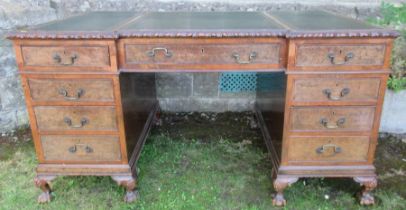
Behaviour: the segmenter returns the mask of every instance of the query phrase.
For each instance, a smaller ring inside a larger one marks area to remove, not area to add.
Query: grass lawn
[[[37,204],[36,199],[40,192],[33,184],[34,169],[37,162],[31,138],[27,131],[18,131],[15,135],[0,137],[0,209],[59,209],[172,209],[183,209],[187,210],[202,209],[282,209],[271,206],[271,198],[274,193],[270,176],[271,165],[264,148],[259,130],[250,128],[249,123],[252,118],[251,113],[229,113],[216,115],[195,113],[180,115],[167,114],[163,116],[164,125],[153,130],[145,146],[138,164],[139,170],[139,187],[141,199],[129,205],[121,201],[125,191],[108,177],[58,177],[52,184],[55,198],[51,203],[44,205]],[[406,180],[405,175],[406,141],[387,135],[380,139],[376,160],[379,176],[378,188],[375,192],[377,205],[370,207],[360,207],[354,196],[360,186],[350,179],[302,179],[286,190],[285,197],[289,200],[286,209],[406,209]]]

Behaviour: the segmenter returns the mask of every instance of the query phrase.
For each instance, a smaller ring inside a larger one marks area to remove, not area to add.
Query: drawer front
[[[372,128],[374,120],[375,107],[356,107],[348,106],[346,107],[295,107],[291,109],[290,129],[293,131],[299,131],[303,132],[312,131],[370,131]]]
[[[58,101],[81,102],[114,102],[113,81],[110,79],[53,79],[29,78],[27,79],[31,97],[33,101]]]
[[[85,130],[116,131],[118,130],[117,125],[116,111],[114,107],[105,106],[101,107],[83,106],[77,106],[73,107],[65,106],[38,106],[33,108],[34,110],[37,121],[37,126],[40,132],[43,131],[54,131],[77,130]]]
[[[304,137],[289,137],[288,160],[290,162],[301,162],[303,163],[310,162],[314,164],[318,162],[322,163],[325,162],[364,162],[368,161],[368,157],[370,140],[368,136],[354,136],[332,137],[328,137],[306,136]]]
[[[155,40],[151,39],[146,41],[136,39],[134,40],[124,40],[119,45],[122,49],[120,51],[125,53],[120,63],[126,68],[133,67],[144,69],[160,69],[167,68],[171,69],[175,68],[182,69],[215,69],[217,68],[226,69],[277,68],[283,68],[283,59],[281,57],[286,46],[282,40],[262,39],[257,40],[253,39],[212,39],[208,40],[192,39],[163,39]]]
[[[45,161],[64,161],[87,162],[120,161],[122,157],[121,155],[120,148],[119,137],[115,136],[91,136],[69,135],[64,136],[60,135],[45,135],[40,137],[42,146],[44,158]]]
[[[381,78],[295,78],[293,84],[292,100],[295,102],[339,102],[337,101],[356,102],[363,101],[376,102],[378,98],[380,85],[381,85]]]
[[[76,71],[74,70],[87,71],[115,71],[117,68],[114,41],[49,41],[45,40],[41,41],[33,41],[25,40],[20,42],[16,45],[18,65],[21,70],[47,70],[52,71],[63,70]]]
[[[350,40],[334,40],[296,41],[292,41],[292,45],[294,59],[289,63],[288,70],[341,70],[345,71],[356,70],[376,70],[389,69],[390,50],[391,46],[388,40],[384,40],[380,39],[376,40],[364,39],[356,39]]]

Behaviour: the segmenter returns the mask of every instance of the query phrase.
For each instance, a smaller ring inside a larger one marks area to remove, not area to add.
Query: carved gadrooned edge
[[[329,30],[325,31],[291,31],[286,34],[286,38],[331,38],[350,37],[348,38],[355,37],[376,37],[374,38],[381,37],[396,37],[401,36],[399,32],[395,30],[347,30],[339,31],[335,30],[327,31]]]
[[[318,38],[363,37],[398,37],[400,33],[394,30],[362,30],[324,31],[299,31],[277,30],[231,30],[225,31],[219,30],[197,31],[199,30],[189,31],[181,31],[183,30],[173,31],[168,30],[162,31],[134,30],[129,30],[125,31],[101,32],[62,32],[28,31],[24,32],[18,31],[8,33],[6,38],[13,39],[112,39],[138,37],[150,37],[154,38],[175,37],[192,37],[213,38],[230,37],[228,38],[237,37],[275,37],[298,38]]]

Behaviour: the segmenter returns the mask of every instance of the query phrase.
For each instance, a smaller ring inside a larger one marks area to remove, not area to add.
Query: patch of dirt
[[[379,188],[385,188],[392,191],[396,192],[405,199],[406,197],[406,135],[396,135],[384,133],[381,133],[378,142],[376,153],[375,166],[376,166],[379,180],[378,184]]]
[[[165,112],[161,114],[161,126],[153,129],[153,133],[163,133],[174,139],[194,139],[201,142],[206,143],[213,140],[224,139],[234,142],[239,142],[242,144],[251,144],[260,146],[264,145],[261,133],[253,112],[228,112],[222,113],[200,112],[192,112],[170,113]]]
[[[22,145],[32,140],[31,131],[28,127],[24,127],[10,132],[4,133],[0,133],[0,160],[6,160],[10,158],[11,158],[14,153],[14,151]]]

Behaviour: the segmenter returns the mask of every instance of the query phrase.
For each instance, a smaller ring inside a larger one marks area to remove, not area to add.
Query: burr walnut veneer
[[[352,19],[314,10],[305,12],[258,12],[166,13],[98,12],[75,16],[65,20],[41,25],[28,31],[17,31],[9,34],[9,38],[13,41],[25,95],[35,147],[39,163],[35,183],[44,192],[38,197],[38,202],[49,202],[51,198],[50,182],[57,176],[76,175],[112,176],[115,181],[126,188],[125,201],[130,202],[136,200],[137,163],[142,147],[159,109],[155,91],[155,72],[215,72],[232,71],[257,72],[259,87],[273,86],[269,89],[258,88],[255,111],[267,146],[272,158],[274,186],[277,193],[273,200],[274,205],[286,205],[282,190],[302,177],[352,177],[364,187],[361,196],[361,204],[374,204],[374,199],[370,192],[378,185],[373,164],[383,99],[390,67],[390,55],[393,40],[398,34],[394,31],[374,27]]]

